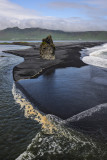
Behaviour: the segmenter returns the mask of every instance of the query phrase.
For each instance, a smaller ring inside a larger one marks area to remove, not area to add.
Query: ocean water
[[[106,99],[107,91],[107,84],[106,80],[107,76],[106,67],[98,65],[94,64],[91,64],[85,67],[79,68],[72,68],[58,69],[46,72],[45,74],[41,76],[36,79],[30,80],[22,80],[18,82],[27,92],[22,92],[16,83],[13,82],[12,75],[12,68],[17,64],[23,61],[23,59],[19,57],[7,54],[2,53],[2,50],[9,50],[11,46],[1,46],[0,55],[6,55],[6,57],[0,57],[0,84],[0,131],[0,160],[10,160],[14,159],[19,160],[107,160],[107,117],[107,97]],[[82,58],[83,60],[86,56],[90,58],[90,54],[87,54],[87,50],[92,53],[93,48],[89,49],[82,50]],[[100,58],[107,59],[103,56],[105,56],[105,52],[101,51],[102,52]],[[13,49],[19,49],[21,46],[14,46]],[[41,110],[45,105],[45,111]],[[101,47],[100,45],[97,51]],[[96,50],[94,47],[94,51]],[[66,117],[62,116],[66,115]]]
[[[19,106],[16,103],[12,94],[13,78],[12,72],[13,68],[13,67],[22,62],[23,62],[23,58],[19,57],[9,54],[4,53],[1,51],[8,50],[25,49],[29,47],[17,46],[7,45],[9,46],[4,45],[0,45],[0,56],[6,56],[4,57],[0,57],[0,160],[13,160],[17,157],[25,150],[27,146],[31,141],[31,140],[35,135],[37,128],[40,128],[36,123],[29,119],[27,119],[23,116],[23,112],[21,111]]]

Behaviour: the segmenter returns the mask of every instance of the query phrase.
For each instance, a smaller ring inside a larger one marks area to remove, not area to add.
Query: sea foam
[[[105,44],[103,44],[103,45],[90,48],[83,49],[80,53],[81,53],[81,58],[84,63],[89,64],[95,66],[104,67],[102,68],[107,68],[107,43]]]

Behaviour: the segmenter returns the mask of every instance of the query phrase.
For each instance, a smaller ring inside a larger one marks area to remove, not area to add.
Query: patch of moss
[[[42,39],[42,42],[40,46],[40,50],[43,49],[47,48],[48,47],[52,47],[55,52],[55,48],[56,49],[52,39],[52,36],[50,35],[44,39]]]
[[[42,43],[42,45],[46,45],[47,44],[44,40]]]

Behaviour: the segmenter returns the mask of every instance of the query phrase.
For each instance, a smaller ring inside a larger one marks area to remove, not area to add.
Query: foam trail
[[[57,129],[55,127],[48,119],[45,115],[41,115],[43,114],[41,113],[36,109],[34,109],[33,105],[28,101],[22,93],[18,90],[16,88],[15,84],[13,84],[12,93],[16,102],[16,103],[20,104],[21,108],[22,109],[24,110],[24,114],[26,118],[31,118],[37,121],[41,124],[42,124],[42,127],[43,129],[47,129],[48,127],[48,131],[51,135],[53,129]]]

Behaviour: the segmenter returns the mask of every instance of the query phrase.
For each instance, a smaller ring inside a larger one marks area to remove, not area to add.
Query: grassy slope
[[[0,31],[0,40],[11,40],[15,41],[16,39],[16,41],[21,40],[43,40],[41,39],[49,35],[50,34],[51,34],[54,40],[103,40],[107,41],[107,31],[96,31],[90,32],[92,31],[88,32],[67,32],[59,31],[49,30],[37,28],[32,28],[20,29],[16,27],[14,28],[10,28]]]

